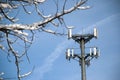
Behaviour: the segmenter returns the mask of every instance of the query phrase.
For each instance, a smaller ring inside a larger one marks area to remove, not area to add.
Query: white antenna
[[[70,49],[67,49],[66,55],[66,59],[70,60]]]
[[[93,49],[94,52],[93,53],[94,56],[96,56],[97,51],[95,46]]]
[[[75,27],[71,26],[69,27],[68,28],[68,39],[71,39],[72,37],[72,29]]]
[[[71,50],[72,57],[74,57],[74,49]]]
[[[98,37],[98,33],[96,28],[94,28],[94,37],[97,38]]]
[[[67,52],[67,56],[70,57],[70,49],[68,49]]]

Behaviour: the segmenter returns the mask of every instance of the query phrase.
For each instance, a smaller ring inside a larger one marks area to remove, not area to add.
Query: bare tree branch
[[[18,80],[21,80],[21,78],[25,77],[31,74],[32,73],[31,71],[22,75],[20,75],[20,60],[25,54],[26,56],[28,61],[30,62],[29,59],[28,55],[27,57],[27,52],[33,41],[34,37],[34,31],[41,31],[49,33],[56,35],[67,35],[64,33],[57,32],[57,30],[56,28],[58,28],[59,24],[64,24],[65,26],[65,28],[67,28],[63,16],[71,13],[77,10],[84,10],[90,8],[87,6],[81,6],[87,2],[87,0],[81,0],[77,2],[74,6],[68,9],[66,9],[66,5],[68,0],[64,0],[64,5],[63,3],[62,9],[61,11],[57,11],[59,10],[59,4],[58,0],[55,3],[56,7],[56,11],[53,15],[49,14],[47,16],[43,14],[41,10],[39,9],[39,5],[43,4],[46,0],[6,0],[9,2],[1,2],[0,0],[0,21],[3,17],[4,18],[14,23],[6,24],[0,24],[0,33],[5,34],[5,39],[7,44],[7,48],[5,45],[0,44],[0,49],[2,50],[6,50],[8,53],[13,55],[15,59],[15,63],[17,71],[17,76]],[[35,22],[31,24],[23,24],[15,23],[17,17],[10,17],[9,14],[12,10],[18,9],[18,7],[22,6],[23,10],[28,14],[32,14],[31,13],[26,7],[27,6],[31,6],[31,5],[35,7],[36,12],[42,19],[41,21]],[[14,44],[18,43],[17,42],[17,41],[21,41],[24,45],[23,46],[24,50],[20,52],[19,53],[16,49],[15,51]],[[55,28],[56,29],[47,29],[46,27],[49,23],[53,25],[51,26],[55,26]],[[14,36],[14,40],[10,37],[13,36]],[[0,37],[1,40],[3,38],[1,37]]]

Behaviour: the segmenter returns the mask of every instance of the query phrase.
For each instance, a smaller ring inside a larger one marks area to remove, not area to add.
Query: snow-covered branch
[[[19,78],[23,78],[28,76],[33,72],[31,71],[22,75],[19,75]]]
[[[90,9],[92,7],[88,6],[81,6],[79,7],[78,8],[78,9],[83,10]]]
[[[87,2],[87,0],[79,0],[81,1],[74,0],[76,1],[75,5],[73,5],[70,9],[66,8],[67,0],[65,0],[63,5],[61,9],[63,10],[59,11],[58,12],[59,8],[58,3],[56,3],[57,8],[55,13],[52,14],[48,13],[48,15],[44,15],[42,11],[39,9],[38,5],[45,4],[43,3],[48,1],[46,0],[10,0],[11,1],[7,0],[9,2],[1,2],[0,0],[0,21],[4,18],[14,23],[6,24],[0,24],[0,33],[4,34],[4,37],[0,37],[0,39],[5,38],[4,41],[6,41],[7,45],[0,44],[0,49],[2,50],[6,50],[6,52],[11,53],[14,57],[16,67],[17,71],[17,75],[19,80],[22,78],[27,76],[31,74],[33,72],[29,72],[25,74],[21,75],[20,74],[20,60],[23,55],[28,55],[26,54],[28,49],[32,43],[34,36],[34,31],[41,31],[49,33],[56,35],[63,35],[66,33],[61,33],[57,32],[56,28],[58,29],[59,25],[60,24],[64,24],[65,26],[65,22],[63,16],[71,13],[77,10],[84,10],[90,8],[89,6],[84,6],[83,8],[83,4]],[[31,14],[32,12],[28,10],[27,10],[26,6],[32,6],[30,5],[34,6],[35,10],[40,17],[41,19],[40,21],[34,22],[30,24],[25,24],[15,23],[16,22],[17,16],[11,17],[9,14],[11,11],[17,9],[21,6],[22,6],[24,11],[28,14]],[[15,49],[16,45],[15,45],[18,41],[22,42],[22,48],[24,48],[23,52],[19,52]],[[52,24],[52,26],[56,26],[56,27],[52,27],[52,29],[50,28],[46,28],[47,23],[48,24]]]

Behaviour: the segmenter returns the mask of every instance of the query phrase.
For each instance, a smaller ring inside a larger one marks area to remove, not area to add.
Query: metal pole
[[[81,54],[81,62],[80,60],[81,68],[81,80],[86,80],[86,72],[85,59],[85,42],[84,38],[81,38],[80,42]]]

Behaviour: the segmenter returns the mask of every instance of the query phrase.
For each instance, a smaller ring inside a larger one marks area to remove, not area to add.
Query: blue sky
[[[120,21],[120,5],[119,7],[120,1],[118,0],[90,0],[85,4],[93,7],[89,10],[77,11],[74,13],[64,16],[67,25],[71,26],[75,26],[73,33],[86,33],[90,31],[95,27],[98,29],[98,39],[92,39],[89,44],[88,42],[85,46],[96,46],[100,48],[101,52],[101,56],[97,59],[93,59],[90,66],[86,68],[87,74],[87,80],[118,80],[120,79],[119,75],[120,73],[119,69],[120,65],[120,58],[119,60],[120,52],[120,35],[119,37],[120,31],[120,27],[119,29]],[[33,44],[28,52],[28,55],[30,59],[31,63],[29,64],[26,60],[21,64],[21,68],[23,73],[27,72],[33,68],[34,65],[36,67],[35,68],[33,72],[30,76],[23,79],[24,80],[80,80],[81,78],[81,71],[78,62],[74,61],[75,60],[67,61],[65,58],[65,52],[66,48],[76,47],[79,48],[79,45],[72,40],[67,40],[67,36],[57,36],[46,33],[42,32],[44,33],[37,33]],[[15,77],[15,69],[14,62],[8,63],[4,53],[1,50],[0,59],[0,67],[1,65],[0,72],[6,71],[5,72],[5,77]],[[26,17],[26,23],[30,23],[39,20],[35,15],[31,15],[34,16],[32,20],[28,20]],[[20,23],[25,23],[22,19]],[[49,2],[48,5],[52,5]],[[24,16],[26,15],[22,15],[20,16]]]

